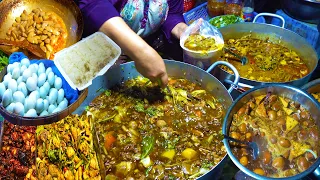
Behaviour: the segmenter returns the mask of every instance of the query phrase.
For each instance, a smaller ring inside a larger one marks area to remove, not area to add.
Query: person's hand
[[[168,77],[163,59],[160,56],[155,50],[150,47],[146,47],[143,51],[139,53],[139,57],[135,60],[135,65],[137,70],[144,76],[148,78],[153,82],[157,82],[160,86],[164,87],[167,85],[168,81]]]
[[[105,22],[100,28],[100,30],[107,35],[120,46],[123,51],[135,62],[136,69],[144,76],[148,78],[153,82],[158,83],[163,87],[167,86],[168,81],[168,77],[163,59],[160,56],[156,51],[152,48],[139,36],[134,32],[131,29],[123,20],[122,18],[118,17],[113,17]]]

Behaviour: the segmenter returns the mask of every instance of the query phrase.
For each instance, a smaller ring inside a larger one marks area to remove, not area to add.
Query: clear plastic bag
[[[216,27],[212,26],[209,22],[204,20],[201,18],[192,23],[181,36],[180,39],[180,45],[183,49],[184,62],[192,64],[199,67],[203,69],[207,68],[220,57],[222,52],[222,48],[224,47],[224,41],[223,37],[221,33]],[[195,51],[187,49],[184,44],[188,37],[193,34],[198,34],[204,36],[205,38],[210,37],[214,38],[215,40],[215,44],[217,48],[215,50],[207,51]]]
[[[213,57],[216,51],[218,51],[222,49],[224,45],[224,42],[223,37],[221,33],[217,28],[213,26],[207,21],[200,18],[192,23],[181,36],[180,39],[180,45],[191,57],[203,59]],[[193,34],[198,34],[204,36],[205,38],[210,37],[214,38],[215,40],[215,44],[217,47],[217,49],[205,52],[203,51],[194,51],[186,48],[184,44],[188,37]]]

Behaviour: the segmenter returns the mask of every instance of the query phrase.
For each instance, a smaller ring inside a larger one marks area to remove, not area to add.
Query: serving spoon
[[[231,141],[247,145],[249,147],[253,150],[253,158],[255,161],[258,157],[260,152],[259,149],[259,148],[256,142],[251,142],[238,140],[226,135],[224,135],[224,138],[230,141]]]
[[[224,50],[229,53],[236,57],[238,61],[239,58],[239,61],[243,64],[241,65],[246,65],[248,62],[248,58],[245,56],[240,56],[239,54],[235,53],[228,48],[224,47]]]

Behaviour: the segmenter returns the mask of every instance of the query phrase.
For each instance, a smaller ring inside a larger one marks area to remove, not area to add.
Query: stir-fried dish
[[[15,19],[15,21],[9,29],[7,33],[7,40],[16,41],[27,41],[33,44],[39,45],[42,51],[46,52],[46,59],[53,59],[53,54],[64,48],[66,44],[67,30],[65,25],[62,19],[55,13],[51,11],[44,11],[39,8],[37,8],[28,13],[25,9],[20,16]],[[13,47],[11,51],[14,52],[19,50],[19,47]]]
[[[267,82],[284,82],[291,81],[302,78],[308,74],[309,70],[304,60],[294,51],[287,48],[280,44],[273,43],[268,40],[268,38],[264,40],[258,39],[251,37],[251,35],[248,35],[238,39],[230,39],[225,41],[225,47],[230,48],[233,52],[242,56],[246,56],[250,62],[243,66],[234,56],[230,54],[225,52],[223,56],[224,59],[234,65],[238,70],[241,77],[244,78],[256,81]],[[232,71],[223,65],[223,69],[232,74]]]
[[[298,103],[287,98],[269,94],[258,96],[253,98],[238,110],[237,114],[234,114],[230,132],[230,136],[237,139],[257,142],[260,150],[259,159],[253,160],[252,153],[245,145],[231,143],[232,151],[239,160],[241,164],[245,166],[249,169],[258,174],[270,177],[287,177],[295,175],[304,171],[310,167],[318,158],[320,148],[319,143],[319,129],[314,120],[308,111]]]
[[[312,93],[313,97],[319,101],[320,103],[320,92],[316,93]]]
[[[9,121],[4,121],[4,127],[2,141],[2,148],[0,152],[0,180],[24,180],[31,179],[35,177],[35,153],[36,149],[35,142],[35,138],[34,134],[35,134],[36,127],[32,126],[20,126],[14,125],[8,122]]]
[[[188,49],[193,51],[197,51],[204,52],[213,51],[218,49],[218,45],[217,47],[216,42],[214,38],[215,37],[206,37],[202,35],[198,34],[193,34],[189,36],[184,43],[184,46]]]
[[[144,78],[138,77],[106,91],[96,98],[90,105],[88,111],[94,115],[95,128],[102,153],[102,158],[104,170],[107,175],[106,180],[122,179],[194,179],[207,172],[223,159],[226,153],[225,149],[222,142],[222,119],[225,114],[225,109],[212,94],[201,88],[200,86],[185,79],[180,79],[170,78],[168,88],[162,90]]]
[[[96,154],[94,150],[92,133],[91,118],[86,116],[70,115],[58,122],[50,125],[38,126],[36,131],[37,149],[37,155],[36,162],[38,179],[48,179],[66,180],[80,179],[101,180]]]

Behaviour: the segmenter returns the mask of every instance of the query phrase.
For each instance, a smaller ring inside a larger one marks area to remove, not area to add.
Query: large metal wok
[[[283,22],[282,28],[272,25],[267,24],[249,23],[243,23],[233,24],[219,29],[223,35],[225,41],[231,38],[239,38],[250,33],[255,37],[259,39],[269,37],[272,42],[281,42],[281,44],[289,48],[294,50],[305,60],[308,67],[310,71],[308,75],[304,77],[297,80],[286,82],[284,83],[299,87],[305,84],[310,78],[317,65],[318,61],[318,57],[316,52],[312,46],[302,37],[295,33],[289,30],[284,29],[284,19],[280,16],[267,13],[261,13],[254,18],[256,19],[262,15],[274,16],[280,18]],[[219,68],[213,73],[221,82],[225,82],[230,84],[230,80],[234,79],[234,76]],[[272,84],[269,82],[265,82],[255,81],[243,78],[240,78],[239,85],[243,87],[253,88],[255,86],[267,84]]]
[[[5,39],[8,30],[12,25],[14,21],[15,23],[15,18],[20,16],[23,11],[25,10],[29,12],[36,8],[40,8],[45,11],[52,11],[62,18],[66,26],[67,31],[67,35],[66,46],[67,47],[75,43],[81,39],[83,31],[83,21],[82,16],[80,10],[73,0],[69,0],[3,0],[0,4],[0,39]],[[6,49],[6,46],[1,46],[1,49]]]
[[[236,76],[234,84],[238,83],[239,76],[238,73],[234,67],[228,63],[220,61],[215,63],[206,71],[203,70],[195,66],[191,65],[181,62],[175,61],[165,60],[165,62],[168,74],[171,77],[183,78],[187,79],[191,81],[200,83],[203,88],[212,93],[221,103],[225,108],[226,111],[232,103],[232,98],[230,94],[234,87],[231,87],[228,91],[221,83],[221,82],[209,73],[212,69],[218,65],[222,65],[223,64],[229,67],[235,72]],[[137,71],[134,65],[134,62],[129,62],[113,68],[109,69],[107,73],[94,79],[92,84],[89,88],[89,92],[87,98],[83,103],[74,113],[78,114],[82,114],[86,106],[96,97],[101,94],[100,89],[107,89],[126,80],[141,76]],[[221,172],[227,160],[226,155],[219,164],[215,167],[209,172],[201,177],[201,179],[212,179],[218,178],[217,173]]]

